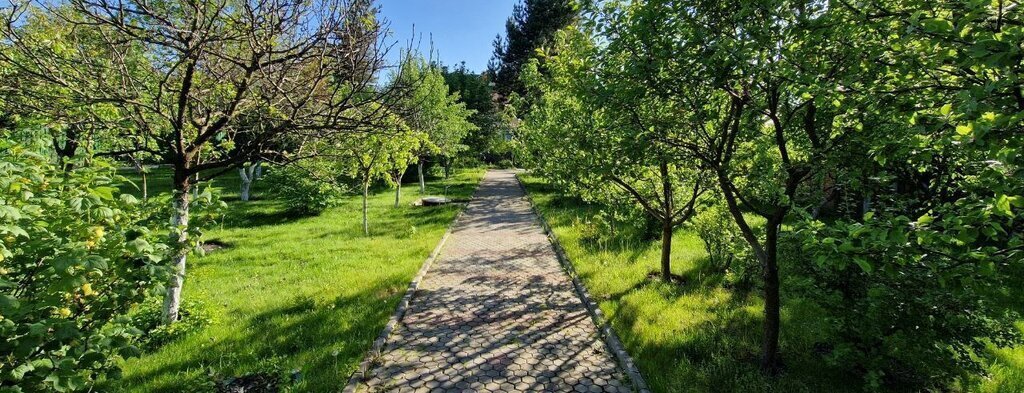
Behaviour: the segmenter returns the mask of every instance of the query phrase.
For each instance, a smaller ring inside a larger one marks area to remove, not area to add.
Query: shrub
[[[505,169],[513,169],[516,167],[515,166],[512,160],[508,159],[500,159],[496,165],[498,168]]]
[[[337,206],[344,194],[344,190],[330,173],[328,164],[324,162],[310,162],[300,165],[277,167],[270,171],[266,179],[270,192],[286,202],[290,211],[300,214],[318,214],[331,207]]]
[[[837,333],[836,342],[828,360],[861,373],[871,389],[928,390],[943,391],[964,374],[984,375],[983,363],[987,346],[1005,347],[1021,343],[1020,333],[1013,324],[1018,317],[1000,305],[996,296],[1010,286],[1010,266],[1020,257],[999,250],[1017,250],[1023,243],[1012,230],[970,233],[963,227],[990,226],[1013,228],[1021,217],[1008,218],[989,215],[942,214],[937,211],[923,216],[915,222],[902,215],[879,218],[866,217],[863,221],[812,222],[803,225],[797,233],[803,245],[800,255],[812,257],[796,265],[805,267],[817,300],[828,312],[828,322]]]
[[[718,203],[704,209],[694,217],[690,223],[691,227],[700,239],[707,255],[708,266],[715,272],[725,273],[725,281],[734,287],[748,289],[753,286],[759,266],[755,261],[749,246],[742,237],[740,231],[727,208]]]
[[[595,213],[575,222],[580,231],[581,241],[585,244],[601,249],[614,248],[618,249],[644,246],[652,240],[660,238],[661,232],[661,223],[653,218],[637,204],[629,200],[613,200],[592,204],[596,209]],[[569,205],[581,202],[573,202]]]
[[[708,256],[709,263],[715,270],[724,271],[729,268],[734,258],[734,251],[738,249],[737,245],[742,239],[731,215],[726,209],[717,204],[702,210],[692,221],[692,227],[700,239]]]
[[[178,322],[170,325],[163,324],[162,305],[158,299],[153,299],[142,304],[132,315],[132,324],[143,332],[139,340],[140,347],[148,351],[154,350],[172,341],[198,331],[214,322],[211,312],[206,304],[198,300],[185,299],[180,310],[180,318]]]
[[[161,209],[145,206],[132,196],[118,192],[119,179],[112,168],[97,162],[65,172],[56,168],[47,158],[12,143],[0,140],[0,205],[0,298],[0,391],[85,391],[102,375],[118,377],[118,359],[138,354],[133,342],[139,332],[124,315],[131,306],[160,291],[170,271],[165,262],[169,251],[166,242],[170,230]]]
[[[606,247],[608,241],[614,238],[615,234],[614,228],[609,219],[609,214],[607,210],[602,210],[597,213],[583,220],[578,220],[574,225],[579,228],[580,237],[580,241],[584,243],[594,245],[602,249]]]

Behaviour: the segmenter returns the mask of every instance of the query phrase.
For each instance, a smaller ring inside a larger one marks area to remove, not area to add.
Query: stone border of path
[[[462,205],[456,216],[449,224],[446,231],[437,245],[429,255],[409,285],[406,292],[388,322],[373,343],[370,350],[366,354],[356,370],[351,375],[342,393],[355,393],[360,383],[365,377],[366,373],[380,356],[390,335],[394,330],[406,312],[413,297],[420,284],[433,263],[438,257],[444,245],[458,222],[462,217],[466,207]]]
[[[646,393],[651,393],[643,377],[632,358],[624,347],[596,302],[590,296],[575,270],[575,269],[546,219],[537,207],[521,179],[519,171],[515,176],[518,183],[547,236],[563,269],[570,278],[578,296],[585,306],[607,347],[614,355],[620,366],[627,375],[637,392]]]

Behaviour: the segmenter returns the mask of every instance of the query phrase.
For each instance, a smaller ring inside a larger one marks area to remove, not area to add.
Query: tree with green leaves
[[[400,99],[397,109],[407,125],[416,131],[425,135],[426,139],[416,149],[416,163],[421,195],[425,190],[424,164],[428,158],[435,158],[448,168],[453,158],[466,149],[463,141],[470,132],[476,130],[476,125],[469,121],[474,111],[466,108],[466,104],[461,102],[458,94],[450,92],[441,69],[410,50],[403,64],[404,70],[394,76],[392,83],[409,86],[411,91]]]
[[[529,86],[540,93],[525,121],[524,139],[533,152],[532,157],[540,172],[556,183],[589,199],[605,198],[610,187],[626,194],[661,226],[661,275],[666,282],[672,281],[671,264],[672,236],[674,229],[694,215],[701,197],[707,189],[705,175],[694,160],[681,156],[664,139],[671,133],[672,119],[677,115],[657,97],[647,96],[642,84],[632,78],[628,46],[613,44],[599,46],[595,44],[595,35],[603,33],[597,26],[570,28],[562,32],[553,48],[558,54],[546,59],[548,77],[539,73],[536,61],[525,68],[523,75]]]
[[[596,62],[587,55],[571,59],[582,82],[602,87],[633,86],[597,108],[630,108],[634,119],[654,118],[666,132],[653,138],[677,152],[681,166],[709,173],[740,232],[760,264],[764,306],[762,369],[773,374],[782,368],[780,344],[783,272],[807,272],[829,296],[814,296],[840,323],[840,344],[833,356],[863,368],[868,386],[942,387],[963,370],[981,372],[977,360],[988,342],[1003,346],[1020,341],[1011,316],[993,303],[991,290],[1007,286],[1006,273],[1020,260],[1020,137],[1021,114],[1019,58],[1019,12],[999,2],[944,4],[920,1],[827,4],[813,1],[770,1],[737,3],[653,1],[603,2],[582,24],[584,31],[596,31],[599,50],[619,54]],[[577,111],[585,107],[566,104],[545,107],[544,100],[557,100],[557,81],[544,83],[537,116],[548,110]],[[580,145],[573,154],[582,156],[604,152],[602,145]],[[557,55],[545,63],[551,71],[570,50],[559,45]],[[804,242],[802,253],[784,254],[782,246]],[[644,106],[672,114],[650,118]],[[592,122],[598,124],[605,112],[595,112]],[[572,161],[575,156],[563,155],[552,160]],[[600,131],[596,124],[577,128]],[[763,227],[748,217],[761,216]],[[596,74],[606,67],[614,72]]]
[[[463,142],[467,147],[466,152],[472,158],[486,163],[495,164],[509,157],[504,151],[502,144],[505,140],[510,124],[506,115],[494,101],[495,95],[490,76],[486,74],[476,74],[465,68],[464,63],[452,68],[445,68],[443,74],[451,92],[458,94],[460,102],[465,103],[467,109],[475,111],[469,120],[478,128],[468,133]]]
[[[423,134],[410,129],[399,115],[392,113],[387,113],[374,129],[347,136],[334,146],[343,173],[357,181],[362,193],[362,227],[365,235],[369,237],[368,204],[370,186],[377,180],[392,180],[397,178],[396,206],[400,196],[401,178],[408,166],[412,161],[425,138]],[[386,111],[380,103],[377,107],[367,108],[372,111]]]
[[[424,133],[411,130],[393,136],[395,145],[393,148],[387,150],[386,166],[387,180],[395,189],[394,207],[399,207],[401,198],[402,180],[409,166],[419,161],[418,153],[422,151],[421,146],[429,143],[428,135]],[[423,185],[421,181],[421,194],[423,191]]]
[[[860,66],[873,71],[871,82],[847,88],[847,95],[863,95],[871,101],[863,108],[867,121],[862,130],[851,137],[852,148],[828,165],[835,168],[827,218],[803,222],[798,234],[810,256],[813,278],[846,300],[841,304],[824,303],[835,315],[845,355],[837,360],[862,365],[868,386],[896,387],[911,390],[944,389],[966,372],[981,376],[987,347],[1020,344],[1021,332],[1013,326],[1016,318],[993,294],[1014,285],[1014,275],[1019,277],[1024,248],[1024,179],[1021,175],[1024,122],[1021,74],[1022,9],[1013,2],[937,2],[907,0],[890,2],[838,3],[835,10],[849,15],[845,23],[859,41],[871,46],[873,55]],[[842,110],[850,110],[848,100],[839,102]],[[869,348],[885,347],[881,354]]]
[[[849,15],[813,1],[769,1],[758,3],[683,2],[647,1],[609,9],[607,18],[623,22],[624,28],[615,30],[615,34],[635,38],[630,46],[636,52],[637,73],[647,79],[646,90],[689,116],[691,126],[665,140],[698,160],[712,175],[729,212],[760,265],[764,304],[762,368],[772,374],[779,372],[782,365],[779,345],[781,300],[780,247],[784,223],[802,210],[809,194],[815,194],[832,158],[849,148],[849,141],[864,125],[864,107],[870,103],[869,97],[855,93],[877,76],[873,70],[862,65],[878,53],[876,47],[867,45],[848,20]],[[766,223],[758,229],[747,214],[761,217]]]
[[[75,27],[84,22],[81,18],[65,20],[76,16],[66,5],[52,12],[36,7],[27,9],[20,29],[10,31],[8,35],[12,39],[0,48],[0,58],[7,58],[0,67],[7,83],[0,85],[0,101],[4,102],[4,114],[18,118],[21,129],[32,128],[45,131],[51,141],[53,155],[58,164],[71,170],[70,162],[88,163],[93,155],[114,155],[118,152],[146,142],[132,132],[132,124],[123,120],[124,116],[116,105],[95,98],[90,94],[104,81],[115,78],[118,72],[113,71],[117,56],[129,57],[131,62],[138,62],[143,54],[140,50],[114,50],[105,41],[105,37],[115,32],[107,26],[85,29]],[[46,73],[52,69],[59,69],[63,72],[74,73],[74,77],[51,76],[60,79],[61,83],[55,84],[40,79],[38,73]],[[91,56],[84,65],[75,63],[78,52],[88,52]],[[47,62],[47,67],[24,67],[36,59]],[[140,69],[127,70],[140,76],[145,72]],[[85,160],[75,160],[80,154]]]
[[[189,209],[196,181],[209,179],[267,155],[276,146],[287,146],[281,141],[302,141],[353,130],[373,120],[349,117],[354,113],[374,117],[380,112],[352,110],[384,100],[380,97],[395,91],[376,89],[374,77],[383,63],[378,24],[367,18],[368,12],[353,12],[347,5],[332,1],[316,1],[312,4],[288,2],[261,4],[223,0],[205,0],[189,3],[168,2],[154,5],[144,1],[100,2],[69,0],[66,7],[50,7],[46,2],[38,4],[78,28],[100,31],[103,49],[114,55],[98,56],[87,46],[66,46],[44,34],[36,34],[20,20],[29,6],[20,2],[4,11],[3,40],[15,43],[9,50],[0,51],[4,65],[23,70],[35,85],[48,87],[34,91],[59,103],[61,89],[89,87],[80,97],[115,107],[137,137],[154,143],[137,145],[120,153],[146,152],[173,166],[174,210],[172,241],[176,244],[175,271],[167,285],[165,312],[167,324],[178,320],[187,254],[195,240],[195,228],[189,225]],[[58,114],[62,107],[40,108],[43,115]],[[280,155],[294,158],[300,155],[292,151]],[[344,34],[355,29],[361,34]]]

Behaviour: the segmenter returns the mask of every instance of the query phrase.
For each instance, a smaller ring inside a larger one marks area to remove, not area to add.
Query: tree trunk
[[[664,220],[663,223],[662,236],[661,263],[661,268],[663,281],[670,283],[671,281],[671,260],[670,262],[672,243],[672,229],[673,229],[671,220]]]
[[[418,176],[420,192],[421,195],[425,194],[425,187],[424,168],[424,164],[422,158],[418,163],[417,167],[418,171]]]
[[[394,205],[396,208],[400,206],[401,190],[402,185],[401,180],[401,176],[400,176],[398,177],[397,178],[396,185],[396,189]]]
[[[671,248],[672,238],[674,202],[674,192],[671,180],[667,161],[663,160],[659,164],[659,170],[662,182],[662,207],[664,212],[662,219],[662,246],[661,265],[663,280],[669,283],[671,282]]]
[[[764,307],[763,348],[762,369],[770,375],[775,375],[781,370],[781,358],[779,350],[780,315],[780,287],[778,269],[778,240],[780,221],[771,218],[766,225],[765,252],[763,263]]]
[[[364,178],[363,183],[362,220],[364,235],[369,237],[368,218],[368,194],[369,180]]]
[[[137,171],[140,174],[142,182],[141,192],[143,201],[148,201],[148,190],[146,169],[142,163],[134,158],[134,156],[129,156],[132,160]]]
[[[249,201],[250,197],[250,191],[252,183],[255,179],[255,172],[258,164],[254,164],[248,167],[244,166],[239,169],[240,176],[241,180],[241,188],[240,192],[242,201]]]
[[[70,161],[75,155],[79,146],[79,134],[77,126],[67,126],[65,129],[65,138],[62,144],[57,137],[53,137],[52,141],[57,157],[58,165],[66,172],[73,170],[73,165]]]
[[[261,178],[262,178],[262,161],[260,160],[255,163],[255,168],[254,173],[253,180],[257,180]]]
[[[199,187],[200,175],[198,171],[195,173],[195,177],[193,186],[194,198],[198,198],[200,190]],[[201,164],[201,151],[196,153],[196,164],[197,166]]]
[[[188,251],[188,237],[187,233],[189,218],[190,184],[186,178],[176,184],[173,205],[172,225],[171,240],[174,244],[175,251],[173,255],[172,274],[169,280],[164,301],[163,315],[165,324],[172,324],[178,320],[181,301],[181,296],[186,269],[186,262]]]
[[[753,250],[755,256],[762,266],[764,286],[764,312],[762,370],[769,374],[774,375],[780,371],[781,361],[781,355],[779,351],[780,311],[780,304],[778,266],[777,262],[778,236],[781,223],[785,216],[783,211],[767,218],[765,242],[762,244],[744,217],[729,181],[724,172],[719,169],[718,176],[719,187],[726,200],[730,213],[744,238]]]

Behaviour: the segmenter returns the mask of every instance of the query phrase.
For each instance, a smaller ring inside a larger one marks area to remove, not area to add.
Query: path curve
[[[389,337],[380,357],[374,360],[358,390],[366,392],[509,392],[532,391],[555,392],[630,392],[630,386],[602,341],[584,305],[575,293],[570,279],[561,268],[555,253],[518,183],[514,171],[488,171],[474,197],[453,229],[450,237],[418,288],[399,324]]]

